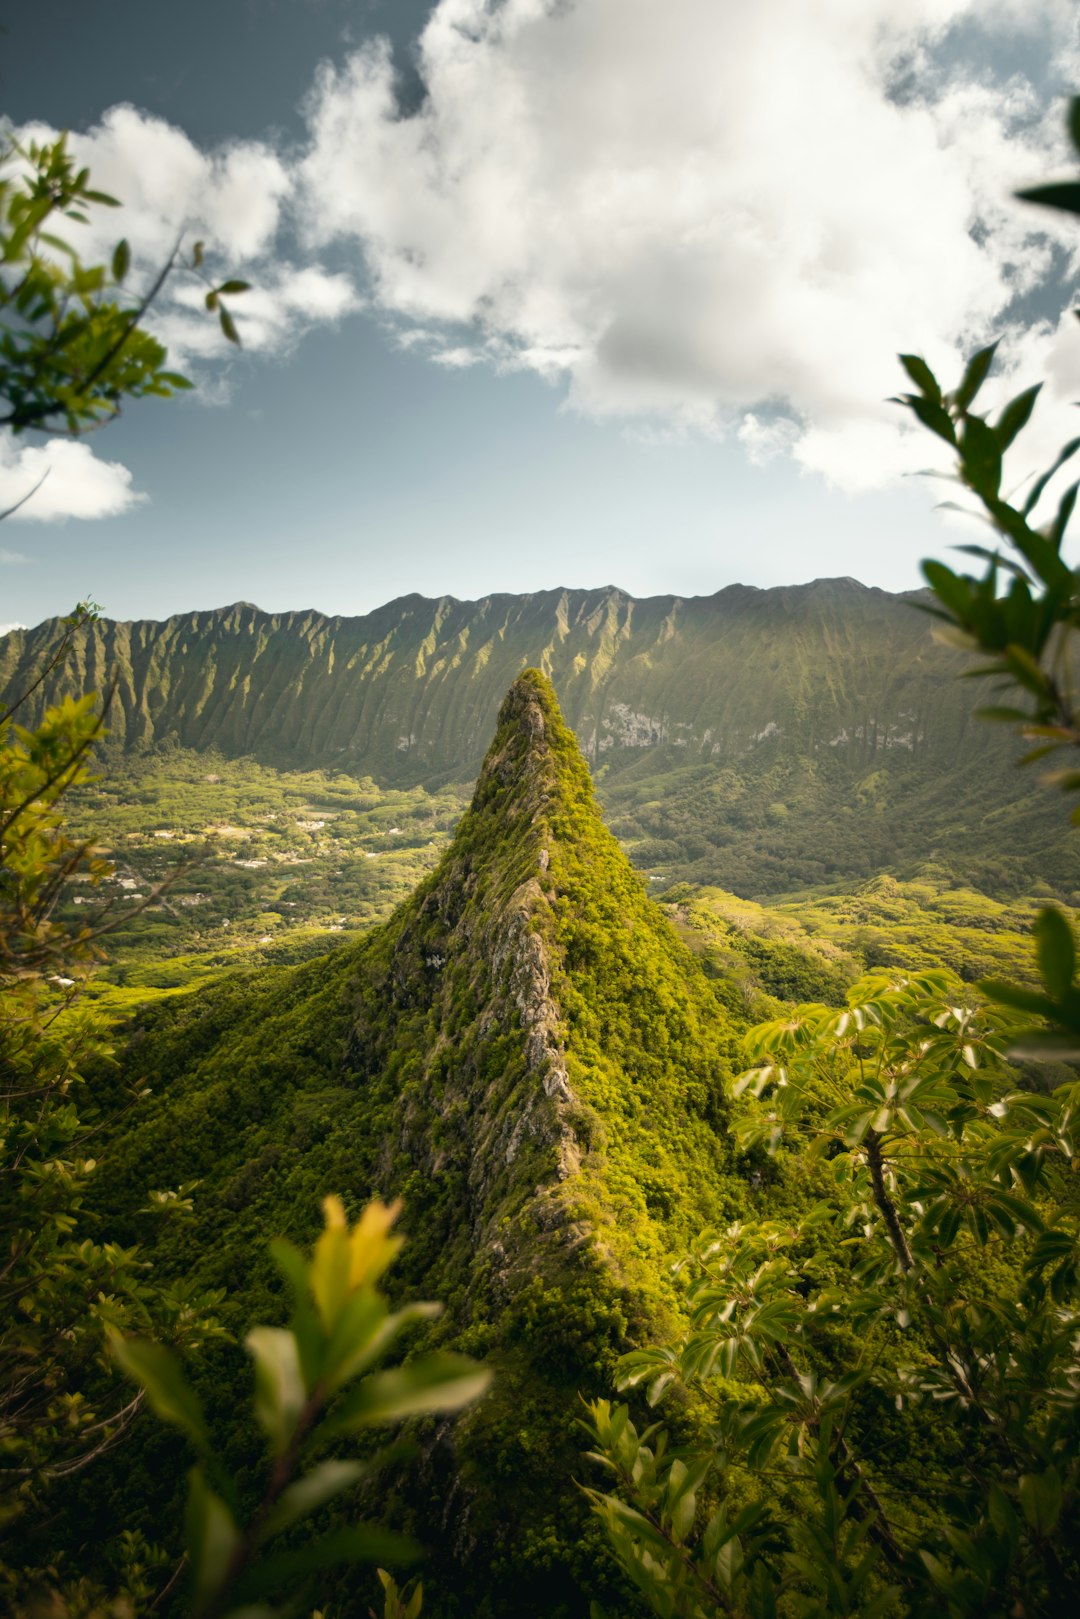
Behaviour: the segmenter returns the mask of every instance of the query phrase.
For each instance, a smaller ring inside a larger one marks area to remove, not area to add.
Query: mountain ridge
[[[136,750],[173,737],[183,745],[286,763],[359,764],[396,780],[418,781],[440,771],[475,772],[501,696],[520,667],[536,666],[553,679],[588,758],[666,744],[708,761],[732,758],[785,734],[798,745],[874,754],[879,748],[966,747],[967,703],[933,700],[961,663],[956,654],[935,644],[907,595],[899,596],[843,578],[766,589],[732,584],[709,596],[659,595],[637,599],[616,587],[490,595],[471,602],[410,594],[361,616],[332,616],[309,610],[275,614],[244,604],[157,620],[98,621],[77,632],[66,681],[81,688],[101,687],[114,669],[120,681],[109,724],[115,745]],[[9,695],[25,685],[59,626],[53,621],[0,642],[0,685]],[[774,655],[766,678],[743,679],[754,642],[794,642],[795,679],[786,679]],[[884,679],[870,646],[887,642],[896,678]],[[813,660],[830,666],[823,681],[803,678]],[[54,698],[64,682],[53,679],[42,694]]]
[[[670,1322],[676,1304],[666,1265],[703,1223],[738,1216],[749,1191],[734,1169],[722,1084],[735,1059],[735,1030],[696,960],[670,927],[600,819],[587,768],[545,676],[526,670],[505,698],[472,802],[439,866],[381,929],[301,969],[242,976],[147,1012],[128,1033],[120,1083],[149,1083],[157,1102],[108,1146],[113,1184],[128,1187],[129,1207],[98,1210],[121,1239],[138,1223],[148,1177],[200,1182],[193,1215],[160,1238],[151,1257],[165,1272],[232,1289],[235,1326],[280,1308],[262,1248],[275,1233],[310,1241],[323,1192],[339,1190],[353,1209],[372,1196],[403,1196],[406,1245],[394,1275],[404,1294],[446,1301],[433,1340],[485,1355],[496,1370],[495,1393],[457,1426],[429,1432],[419,1471],[422,1506],[439,1529],[432,1612],[569,1616],[587,1608],[581,1582],[595,1581],[597,1531],[570,1480],[580,1471],[577,1390],[608,1391],[617,1354]],[[443,1608],[449,1566],[465,1595],[487,1591],[488,1608]]]

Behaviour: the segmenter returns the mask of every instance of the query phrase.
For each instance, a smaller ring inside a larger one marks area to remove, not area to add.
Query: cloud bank
[[[423,350],[446,365],[478,358],[567,382],[570,406],[598,417],[650,418],[718,435],[734,431],[755,458],[783,452],[849,490],[884,484],[927,453],[881,401],[901,383],[894,353],[915,348],[951,375],[963,352],[1001,332],[1017,387],[1036,362],[1048,364],[1057,390],[1075,387],[1080,367],[1071,327],[1031,333],[1016,308],[1052,271],[1076,273],[1076,236],[1047,213],[1012,202],[1011,191],[1067,162],[1061,115],[1024,76],[966,67],[955,43],[966,26],[1000,49],[1033,41],[1066,72],[1075,67],[1077,12],[1058,0],[945,0],[758,0],[752,8],[695,0],[440,0],[420,40],[418,63],[427,96],[416,112],[402,113],[389,47],[379,41],[320,73],[308,106],[312,145],[298,167],[296,201],[312,245],[350,239],[360,245],[377,305],[423,333]]]
[[[1044,376],[1049,380],[1024,452],[1037,462],[1073,431],[1068,402],[1080,391],[1080,328],[1031,302],[1049,284],[1065,299],[1080,270],[1080,235],[1056,215],[1014,202],[1015,188],[1069,166],[1060,103],[1050,104],[1046,86],[1080,78],[1080,20],[1070,0],[757,0],[753,7],[693,0],[439,0],[416,48],[424,99],[405,110],[388,43],[377,40],[319,72],[305,104],[308,138],[298,151],[247,140],[204,153],[180,130],[131,106],[117,106],[71,144],[97,185],[123,199],[122,209],[98,211],[77,244],[87,260],[103,259],[126,234],[144,276],[163,263],[179,236],[204,239],[214,275],[241,274],[256,286],[233,305],[245,349],[269,357],[285,354],[307,331],[367,306],[389,322],[394,340],[444,367],[530,371],[563,387],[570,409],[629,424],[643,438],[689,432],[735,437],[755,463],[784,455],[849,492],[879,487],[926,461],[929,445],[884,398],[903,384],[894,354],[912,348],[952,381],[966,351],[1002,335],[999,398]],[[124,467],[49,447],[0,460],[3,490],[46,453],[54,473],[20,516],[47,521],[66,515],[115,515],[138,501]],[[149,318],[177,367],[194,369],[208,400],[221,396],[225,345],[194,282],[175,277]],[[327,254],[352,250],[355,272],[327,268]],[[1003,63],[1039,61],[1041,82]]]

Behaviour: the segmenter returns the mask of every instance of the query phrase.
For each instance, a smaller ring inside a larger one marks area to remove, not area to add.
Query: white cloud
[[[181,129],[130,105],[109,108],[97,126],[68,138],[72,153],[90,169],[93,186],[121,199],[122,207],[92,209],[86,226],[65,222],[64,233],[87,262],[107,261],[118,238],[129,239],[135,267],[129,282],[134,287],[146,287],[180,241],[186,257],[196,239],[205,243],[207,274],[215,280],[236,277],[250,281],[253,290],[227,300],[246,350],[280,355],[311,327],[336,321],[362,304],[350,277],[313,264],[291,265],[281,243],[289,227],[293,179],[287,160],[263,142],[235,142],[204,153]],[[206,285],[181,268],[168,281],[143,322],[166,344],[173,367],[195,366],[203,397],[214,403],[223,386],[220,376],[197,371],[201,362],[230,358],[234,353],[204,303]],[[23,138],[49,139],[56,133],[41,124],[23,128]]]
[[[120,516],[147,498],[134,489],[132,474],[124,465],[99,458],[87,443],[53,438],[40,445],[24,445],[4,434],[0,438],[0,510],[13,506],[44,480],[9,521],[58,522],[70,517],[88,519]],[[4,553],[4,560],[27,560],[14,553]]]
[[[197,239],[205,242],[206,273],[214,282],[233,276],[251,281],[253,290],[227,299],[246,352],[279,356],[312,327],[336,322],[363,304],[350,277],[312,262],[295,266],[282,249],[293,182],[286,160],[262,142],[238,142],[204,153],[180,129],[127,104],[111,108],[94,128],[68,137],[72,155],[89,169],[93,186],[122,200],[120,208],[91,207],[86,225],[64,220],[62,232],[86,263],[107,262],[121,236],[130,242],[133,264],[127,283],[134,292],[148,287],[180,241],[186,258]],[[131,473],[121,464],[98,458],[87,444],[54,439],[41,447],[16,446],[10,435],[0,434],[0,510],[20,500],[48,468],[48,479],[16,515],[17,520],[46,522],[120,515],[147,497],[134,491]],[[142,322],[167,346],[170,366],[190,372],[204,404],[225,404],[231,392],[227,362],[236,355],[204,302],[207,285],[180,268],[168,279]],[[19,131],[25,141],[54,139],[57,132],[37,123]]]
[[[971,18],[1000,43],[1030,30],[1064,62],[1076,51],[1076,10],[1060,0],[767,0],[743,8],[705,0],[440,0],[421,38],[419,64],[428,94],[416,112],[402,114],[388,48],[378,43],[321,72],[308,104],[311,147],[297,169],[294,197],[314,246],[349,237],[360,244],[377,304],[423,329],[417,346],[444,365],[490,361],[568,381],[570,405],[597,415],[657,420],[717,434],[735,428],[752,456],[789,446],[801,464],[850,489],[874,486],[926,460],[925,434],[909,432],[881,399],[902,384],[894,353],[915,348],[951,377],[963,352],[1007,327],[1014,375],[1029,369],[1013,303],[1047,277],[1053,241],[1075,250],[1076,235],[1049,213],[1013,203],[1010,191],[1066,162],[1059,107],[1047,111],[1022,77],[996,83],[942,53],[951,28]],[[902,68],[905,94],[892,95]]]
[[[871,489],[925,464],[932,447],[884,398],[903,386],[896,350],[916,349],[949,381],[970,349],[1003,332],[1001,389],[1049,376],[1028,444],[1051,450],[1073,426],[1068,402],[1080,384],[1080,357],[1071,328],[1022,319],[1017,302],[1064,272],[1080,275],[1080,238],[1060,216],[1016,204],[1011,191],[1068,164],[1058,107],[1046,108],[1041,87],[964,63],[958,28],[991,38],[997,62],[1020,37],[1061,75],[1080,59],[1074,0],[758,0],[754,7],[683,0],[438,0],[418,47],[426,99],[403,113],[388,44],[376,41],[319,74],[305,106],[311,140],[299,155],[249,140],[201,151],[183,131],[131,106],[116,106],[71,145],[98,185],[125,200],[121,210],[97,210],[80,243],[87,259],[100,259],[127,234],[144,284],[179,239],[204,238],[213,275],[240,274],[255,285],[231,305],[246,351],[280,356],[308,330],[367,306],[384,313],[396,344],[450,370],[484,364],[564,384],[571,409],[623,421],[639,440],[734,433],[754,463],[787,453],[802,467],[847,490]],[[230,398],[229,350],[193,279],[174,276],[148,318],[178,367],[192,371],[208,404]],[[319,261],[326,246],[357,243],[371,297],[363,298],[351,276]],[[114,498],[136,498],[111,466]]]
[[[28,559],[24,554],[4,548],[0,548],[0,566],[17,565],[21,565],[27,563]]]
[[[0,637],[16,631],[25,629],[27,626],[18,622],[10,622],[12,623],[0,624]]]

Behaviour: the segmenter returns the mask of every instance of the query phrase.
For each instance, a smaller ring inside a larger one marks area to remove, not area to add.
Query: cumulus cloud
[[[106,261],[120,236],[129,239],[135,261],[134,283],[151,279],[180,241],[187,253],[196,239],[205,242],[207,270],[216,280],[236,275],[253,283],[253,290],[229,302],[245,348],[255,353],[281,354],[311,327],[337,321],[362,303],[351,278],[312,262],[292,265],[287,251],[294,180],[287,158],[265,143],[245,140],[204,152],[182,130],[131,105],[117,105],[106,112],[98,125],[68,137],[74,156],[89,168],[95,186],[122,201],[118,209],[91,209],[87,225],[65,224],[65,234],[87,262]],[[170,363],[182,369],[232,352],[203,303],[206,287],[180,270],[169,279],[144,322],[168,346]],[[201,374],[204,396],[213,401],[221,385],[220,375]],[[56,132],[35,124],[20,131],[25,138],[50,139]]]
[[[28,498],[16,514],[17,521],[58,522],[70,517],[88,519],[120,516],[141,503],[146,497],[134,488],[132,473],[120,463],[103,460],[95,454],[87,443],[53,438],[38,446],[22,445],[8,435],[0,436],[0,511]],[[4,552],[4,562],[26,561],[19,553]]]
[[[440,0],[420,38],[418,64],[427,94],[415,111],[402,111],[389,48],[379,41],[322,70],[307,104],[311,143],[296,171],[294,197],[313,247],[347,238],[360,245],[375,303],[420,331],[416,346],[446,366],[481,360],[567,381],[570,405],[593,415],[651,420],[716,434],[734,431],[755,459],[788,450],[802,465],[851,490],[881,484],[925,459],[924,434],[907,431],[882,400],[900,384],[895,352],[915,348],[950,377],[965,351],[1004,330],[1012,378],[1028,374],[1036,354],[1071,373],[1062,335],[1030,334],[1017,305],[1052,273],[1076,275],[1075,237],[1050,214],[1013,203],[1011,191],[1066,162],[1060,115],[1025,78],[965,69],[955,49],[956,29],[974,25],[998,44],[1028,32],[1065,64],[1076,55],[1076,10],[1064,0],[883,0],[760,0],[751,8],[694,0]]]
[[[365,307],[382,314],[393,342],[443,367],[527,371],[564,387],[569,408],[620,421],[643,443],[688,433],[735,437],[755,464],[781,456],[851,492],[879,486],[926,463],[928,440],[884,400],[904,384],[894,354],[913,348],[950,382],[971,348],[1002,335],[997,398],[1045,376],[1048,383],[1023,453],[1048,456],[1073,427],[1070,402],[1080,385],[1080,346],[1074,325],[1031,315],[1031,298],[1051,283],[1065,296],[1080,272],[1077,234],[1055,214],[1016,204],[1011,192],[1068,164],[1059,107],[1047,105],[1046,85],[999,69],[1018,40],[1049,75],[1076,76],[1080,47],[1074,0],[757,0],[753,7],[682,0],[438,0],[416,49],[424,98],[403,108],[389,44],[378,40],[320,71],[305,104],[309,140],[296,152],[249,140],[203,152],[182,130],[131,106],[116,106],[71,145],[98,185],[123,199],[122,210],[96,211],[79,244],[87,259],[101,259],[126,234],[143,277],[163,262],[180,236],[205,239],[214,275],[239,274],[255,284],[232,308],[246,351],[280,356],[307,331]],[[175,277],[149,317],[175,364],[194,373],[207,403],[228,399],[227,348],[195,282]],[[122,468],[90,459],[118,501],[135,499]],[[357,250],[364,281],[324,261],[345,243]],[[53,477],[32,511],[43,515],[60,482]]]
[[[119,238],[128,239],[134,260],[128,283],[135,291],[150,284],[180,242],[187,258],[196,239],[205,242],[207,275],[217,281],[235,275],[252,282],[252,291],[228,300],[245,352],[279,357],[311,328],[335,322],[363,304],[351,277],[312,260],[296,265],[289,260],[289,205],[294,183],[286,159],[262,142],[236,142],[206,153],[181,130],[128,104],[110,108],[96,127],[69,135],[72,155],[89,169],[94,187],[121,200],[118,208],[90,208],[86,224],[64,220],[63,235],[87,263],[108,262]],[[0,435],[0,511],[22,499],[47,471],[40,489],[14,515],[15,520],[46,522],[121,515],[147,497],[134,491],[132,474],[119,463],[101,459],[86,444],[54,439],[39,448],[16,446],[9,435]],[[204,304],[206,285],[179,269],[167,281],[142,322],[167,346],[170,365],[191,374],[204,403],[224,403],[230,395],[229,372],[220,362],[236,355]],[[58,132],[36,123],[20,129],[23,140],[50,141]]]

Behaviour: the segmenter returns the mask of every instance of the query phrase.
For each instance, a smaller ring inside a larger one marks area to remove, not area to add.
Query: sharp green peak
[[[564,722],[553,685],[545,675],[536,669],[525,669],[512,685],[499,710],[496,734],[484,760],[469,813],[473,816],[503,817],[509,835],[521,817],[537,837],[556,820],[564,836],[573,829],[565,820],[567,813],[599,817],[593,799],[591,774],[572,731]]]
[[[373,1194],[403,1196],[408,1239],[397,1273],[404,1292],[446,1301],[436,1339],[485,1356],[496,1372],[494,1392],[424,1456],[418,1522],[443,1525],[431,1570],[433,1615],[440,1587],[483,1593],[487,1615],[579,1614],[602,1589],[583,1589],[582,1537],[591,1534],[581,1494],[563,1483],[580,1474],[577,1391],[606,1391],[617,1355],[668,1326],[676,1305],[667,1265],[699,1227],[744,1213],[749,1190],[733,1170],[722,1089],[735,1057],[733,1031],[696,960],[677,938],[600,818],[586,764],[546,676],[526,668],[505,695],[472,802],[439,866],[385,925],[359,943],[294,971],[236,980],[148,1012],[131,1047],[129,1066],[162,1100],[111,1152],[135,1191],[156,1176],[202,1183],[178,1257],[207,1285],[240,1282],[240,1312],[253,1315],[264,1275],[234,1276],[226,1254],[254,1253],[276,1233],[309,1239],[323,1192],[340,1191],[354,1210]],[[155,1262],[169,1269],[168,1237]]]

